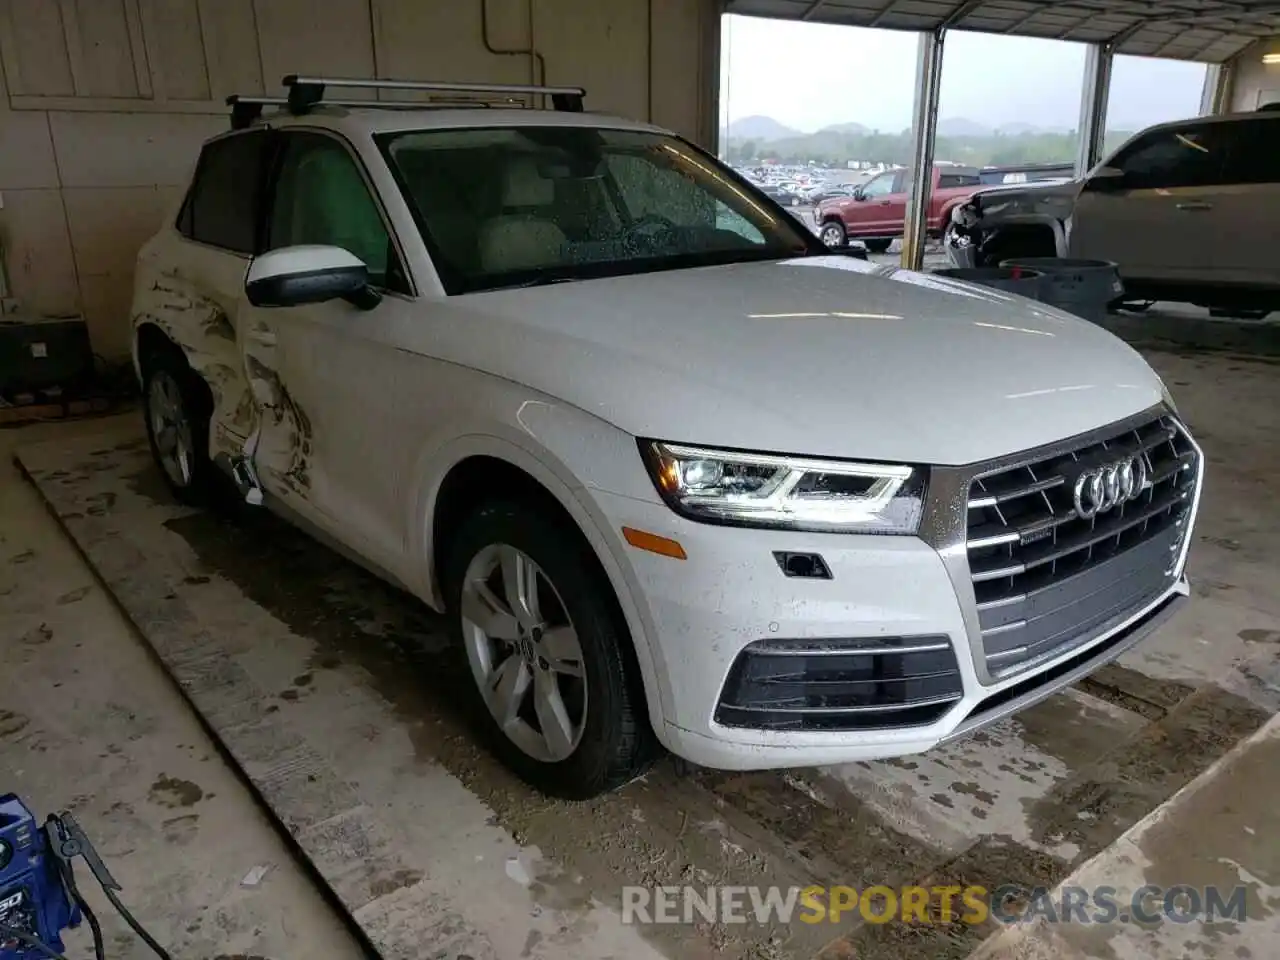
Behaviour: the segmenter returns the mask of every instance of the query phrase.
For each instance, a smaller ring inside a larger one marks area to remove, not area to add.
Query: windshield
[[[778,259],[828,252],[804,226],[716,161],[677,138],[655,133],[591,128],[523,126],[419,131],[382,136],[379,140],[428,245],[448,294],[515,286],[757,260]]]

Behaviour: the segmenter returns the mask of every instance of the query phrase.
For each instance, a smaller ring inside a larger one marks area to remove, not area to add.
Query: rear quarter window
[[[252,131],[223,137],[207,143],[202,151],[191,186],[180,213],[177,226],[182,235],[194,241],[249,256],[256,252],[265,169],[270,138],[266,131]]]
[[[1226,124],[1228,139],[1225,181],[1232,184],[1271,184],[1280,183],[1280,114],[1263,114],[1254,118]]]

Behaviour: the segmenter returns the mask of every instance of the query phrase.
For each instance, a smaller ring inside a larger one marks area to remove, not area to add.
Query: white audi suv
[[[581,112],[581,91],[544,91],[560,109],[411,108],[326,102],[321,81],[289,78],[289,105],[239,100],[233,130],[206,143],[181,206],[139,254],[134,306],[135,352],[154,457],[175,493],[195,502],[230,477],[237,492],[330,541],[448,617],[495,748],[527,780],[552,793],[582,798],[634,778],[663,746],[702,766],[743,769],[828,764],[924,751],[1047,696],[1130,647],[1189,595],[1184,570],[1203,462],[1159,378],[1134,350],[1096,326],[1017,296],[834,254],[759,190],[684,139],[648,125]]]

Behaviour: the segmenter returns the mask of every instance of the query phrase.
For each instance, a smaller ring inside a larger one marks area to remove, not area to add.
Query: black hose
[[[108,899],[126,922],[133,930],[161,960],[171,960],[170,955],[138,922],[110,888],[104,885],[103,890]]]
[[[51,960],[68,960],[65,956],[55,951],[33,935],[0,922],[0,936],[15,939],[38,951]]]
[[[94,912],[90,907],[79,890],[74,877],[74,871],[70,863],[58,858],[58,870],[61,880],[87,921],[91,931],[93,940],[95,960],[105,960],[104,938],[100,924]]]

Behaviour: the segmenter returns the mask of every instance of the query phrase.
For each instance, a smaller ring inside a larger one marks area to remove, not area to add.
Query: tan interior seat
[[[555,202],[555,183],[540,174],[534,159],[522,157],[512,160],[505,173],[502,198],[504,213],[485,222],[479,232],[479,252],[482,270],[492,273],[502,273],[558,265],[564,261],[565,234],[548,215]]]

